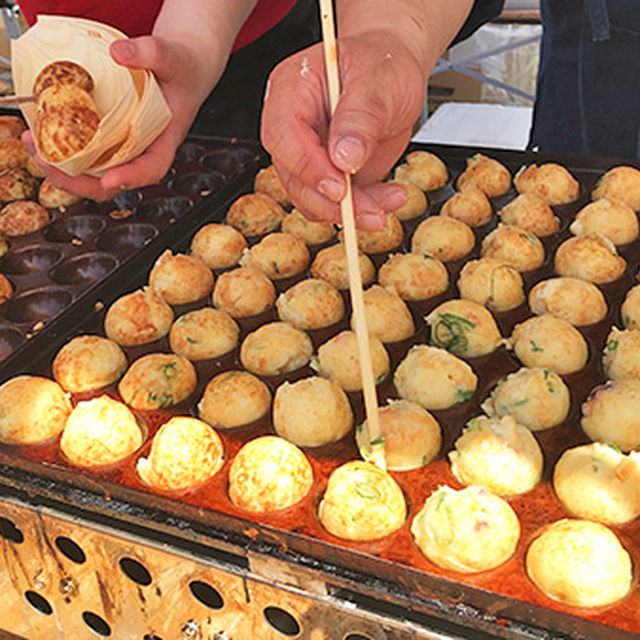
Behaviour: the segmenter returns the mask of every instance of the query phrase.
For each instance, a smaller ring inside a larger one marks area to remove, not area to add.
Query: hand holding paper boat
[[[58,169],[72,176],[86,173],[98,177],[109,168],[127,162],[138,155],[155,140],[169,122],[171,114],[153,74],[145,70],[133,70],[117,64],[109,54],[110,43],[127,36],[113,28],[87,19],[53,16],[40,16],[37,23],[22,36],[12,42],[12,68],[16,92],[21,95],[34,94],[36,102],[21,104],[23,114],[33,132],[38,153]],[[72,119],[77,126],[77,113],[82,113],[80,127],[70,125]],[[92,109],[97,114],[98,120],[91,116]]]

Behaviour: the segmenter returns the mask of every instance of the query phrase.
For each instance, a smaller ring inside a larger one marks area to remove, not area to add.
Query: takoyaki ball
[[[521,194],[512,200],[499,210],[498,214],[504,224],[515,226],[532,233],[539,237],[546,237],[558,232],[560,223],[550,206],[543,200],[533,195]]]
[[[120,381],[118,387],[119,394],[126,404],[136,409],[151,410],[174,406],[189,397],[195,389],[197,381],[197,375],[193,364],[188,360],[176,354],[152,353],[141,357],[133,362]]]
[[[291,201],[278,175],[274,164],[259,170],[254,181],[254,191],[260,193],[268,195],[280,205],[285,208],[291,206]]]
[[[606,524],[619,524],[631,521],[640,515],[640,453],[633,452],[627,456],[616,448],[602,443],[591,443],[566,450],[556,464],[553,476],[553,486],[557,496],[567,510],[574,516]]]
[[[461,298],[474,301],[496,312],[504,312],[520,306],[525,300],[524,284],[521,275],[514,267],[492,258],[483,258],[467,262],[461,271],[457,284]]]
[[[22,167],[30,169],[29,161],[33,162],[31,155],[20,139],[10,138],[0,141],[0,171],[13,168]]]
[[[362,380],[361,375],[358,343],[355,332],[347,330],[338,334],[320,346],[317,353],[318,359],[318,370],[319,374],[335,382],[348,392],[362,390]],[[370,353],[374,378],[376,385],[388,376],[390,369],[390,361],[389,356],[382,342],[373,336],[369,336]]]
[[[621,306],[621,317],[623,325],[627,329],[640,329],[640,285],[637,285],[628,291]]]
[[[541,281],[531,289],[528,300],[531,311],[537,315],[548,313],[566,321],[575,326],[581,326],[593,324],[601,321],[605,318],[608,308],[604,295],[596,285],[588,281],[570,277],[557,277]]]
[[[550,205],[559,205],[573,202],[579,197],[580,184],[565,167],[556,163],[548,162],[538,166],[534,164],[521,167],[514,177],[514,185],[519,194],[528,194],[540,198]]]
[[[400,180],[391,180],[388,184],[397,184],[403,187],[407,195],[407,201],[405,204],[391,212],[398,220],[403,221],[411,220],[426,213],[428,205],[428,199],[425,193],[418,187],[414,184]]]
[[[457,193],[444,202],[439,212],[441,216],[450,217],[461,221],[472,227],[476,227],[488,223],[491,219],[493,212],[492,206],[486,195],[480,190],[473,186],[469,186],[463,190]]]
[[[303,241],[288,233],[277,232],[268,234],[259,242],[246,251],[240,262],[243,267],[252,268],[261,271],[272,280],[277,280],[292,277],[301,273],[307,268],[310,258],[308,248]]]
[[[615,281],[623,275],[626,267],[626,260],[619,255],[611,242],[600,236],[576,236],[565,241],[557,248],[554,262],[555,270],[559,275],[573,277],[589,281],[599,285]]]
[[[173,254],[168,248],[158,257],[149,274],[149,285],[157,293],[170,305],[181,305],[203,299],[211,292],[214,284],[214,277],[210,268],[197,256],[182,254]]]
[[[581,426],[591,440],[619,447],[622,451],[627,452],[640,448],[640,380],[630,378],[610,382],[595,388],[582,406]]]
[[[495,320],[489,310],[474,301],[468,300],[453,299],[445,302],[434,309],[425,319],[430,328],[430,341],[432,345],[445,349],[461,357],[472,358],[486,355],[493,352],[502,344],[503,340]]]
[[[404,231],[400,220],[392,214],[387,214],[385,218],[385,225],[379,230],[364,230],[360,229],[356,230],[358,250],[366,254],[372,254],[391,251],[399,247],[403,241]],[[342,243],[344,240],[344,232],[342,231],[338,234]]]
[[[294,444],[282,438],[274,436],[263,436],[252,440],[243,445],[234,458],[229,469],[229,497],[234,504],[242,509],[257,513],[269,512],[287,508],[301,501],[309,492],[313,484],[313,470],[305,454]]]
[[[538,237],[532,233],[511,225],[499,224],[497,228],[485,237],[482,243],[481,257],[490,258],[511,266],[520,272],[527,272],[537,269],[543,264],[545,257],[544,246]]]
[[[210,223],[200,228],[193,237],[190,248],[191,254],[199,258],[211,269],[223,269],[236,266],[240,260],[247,245],[247,241],[241,233],[229,225],[224,224]]]
[[[600,235],[606,238],[616,246],[623,245],[633,242],[639,235],[639,226],[638,219],[634,210],[621,200],[610,200],[604,198],[586,205],[578,212],[568,230],[575,235]]]
[[[21,135],[27,128],[24,120],[18,116],[4,115],[0,117],[0,141],[11,139],[19,139]]]
[[[412,183],[424,191],[429,191],[441,188],[446,185],[449,179],[449,172],[444,162],[435,154],[425,151],[415,151],[408,154],[405,158],[405,163],[398,165],[395,170],[393,179]]]
[[[37,231],[45,227],[50,222],[50,216],[48,210],[36,202],[20,200],[8,203],[0,211],[0,234],[9,237],[20,236]]]
[[[81,201],[82,197],[57,187],[46,177],[39,187],[37,199],[40,204],[46,208],[52,208],[63,209],[76,203]]]
[[[261,235],[277,230],[286,215],[286,211],[270,196],[260,193],[250,193],[239,197],[231,206],[226,215],[226,222],[239,231],[246,237]]]
[[[528,577],[548,597],[567,605],[578,607],[601,607],[617,602],[626,596],[632,586],[632,563],[629,555],[613,532],[602,524],[580,519],[562,519],[547,526],[539,536],[530,544],[525,557],[525,564]]]
[[[374,464],[363,461],[350,461],[335,469],[329,477],[326,489],[318,510],[319,519],[326,530],[333,535],[342,539],[356,541],[369,541],[382,538],[396,531],[404,524],[407,513],[406,501],[401,489],[391,475]]]
[[[13,169],[8,169],[0,172],[0,202],[9,202],[17,200],[31,200],[35,198],[36,194],[36,182],[33,176],[24,168],[17,168]]]
[[[229,314],[224,311],[209,307],[205,307],[184,314],[176,319],[171,328],[169,335],[170,346],[173,352],[192,361],[196,361],[219,357],[233,350],[238,345],[239,331],[239,326]]]
[[[57,60],[48,64],[39,71],[35,79],[33,86],[33,93],[35,98],[40,98],[41,93],[46,89],[54,85],[73,86],[78,87],[83,90],[90,93],[95,87],[93,79],[91,75],[84,67],[70,60]]]
[[[509,171],[502,163],[495,159],[486,156],[480,153],[478,153],[467,159],[465,171],[459,177],[457,181],[457,188],[462,191],[470,186],[474,186],[491,198],[503,195],[508,192],[511,187],[511,176]]]
[[[278,375],[295,371],[308,364],[313,352],[313,345],[308,335],[303,331],[286,322],[273,322],[261,326],[247,336],[242,343],[240,351],[240,360],[245,369],[257,375],[271,376]]]
[[[478,416],[470,421],[454,444],[454,449],[448,454],[454,476],[465,486],[475,485],[483,487],[495,495],[506,497],[525,493],[533,488],[540,482],[543,466],[543,456],[540,446],[530,430],[526,427],[516,422],[512,416],[497,418]]]
[[[560,424],[567,418],[570,408],[570,390],[559,375],[547,369],[523,367],[500,381],[482,405],[482,409],[490,416],[499,418],[509,416],[532,431],[543,430]]]
[[[274,306],[276,299],[276,291],[272,282],[263,272],[252,268],[240,267],[222,274],[218,278],[214,286],[212,299],[214,306],[226,312],[234,318],[244,318],[259,314]]]
[[[299,380],[293,383],[285,382],[276,389],[273,405],[273,426],[278,435],[301,447],[318,447],[339,440],[352,430],[353,422],[353,414],[346,394],[339,385],[325,378],[315,376]]]
[[[329,241],[335,237],[337,233],[336,227],[332,224],[328,222],[314,221],[309,220],[301,213],[296,208],[283,219],[281,227],[282,231],[290,234],[302,241],[307,245],[313,246],[325,243]]]
[[[600,178],[593,191],[592,196],[593,200],[598,200],[603,198],[619,200],[623,201],[635,211],[640,211],[640,170],[629,166],[620,166],[612,168],[608,171]]]
[[[65,391],[72,393],[79,393],[103,388],[119,380],[127,368],[127,360],[125,354],[117,343],[107,338],[94,335],[82,335],[74,338],[63,346],[57,353],[53,361],[52,370],[55,379]]]
[[[492,569],[506,562],[514,554],[520,535],[520,524],[517,516],[506,500],[490,493],[482,487],[473,486],[457,491],[443,484],[428,497],[423,507],[414,519],[411,528],[414,539],[421,552],[433,563],[445,569],[463,573],[475,573]]]
[[[418,404],[404,400],[389,400],[388,404],[378,410],[380,432],[384,442],[384,454],[387,470],[402,471],[415,469],[425,466],[435,459],[440,450],[442,438],[440,425],[432,415]],[[376,443],[371,441],[368,422],[366,419],[363,424],[356,426],[356,440],[361,456],[366,460],[373,462],[370,458],[372,448]]]
[[[182,490],[202,484],[218,472],[224,460],[224,451],[220,437],[209,425],[195,418],[179,416],[175,416],[162,425],[155,435],[147,458],[139,458],[136,465],[136,471],[144,483],[150,486],[167,491]]]
[[[344,290],[349,288],[349,283],[347,269],[347,263],[345,247],[341,242],[332,246],[320,250],[311,264],[311,277],[327,281],[339,290]],[[358,258],[362,282],[365,286],[369,284],[374,280],[375,274],[375,266],[369,257],[363,253],[359,253]]]
[[[619,380],[629,378],[640,380],[640,331],[636,330],[620,330],[614,326],[607,337],[603,357],[603,367],[605,375],[608,379],[615,380]]]
[[[107,395],[103,395],[87,401],[79,402],[69,415],[60,440],[61,450],[72,464],[84,467],[90,467],[115,463],[136,451],[143,444],[143,433],[134,415],[125,404]]]
[[[149,286],[118,298],[109,308],[105,316],[104,325],[106,336],[120,345],[126,347],[146,344],[159,339],[168,334],[174,319],[174,312],[167,302]]]
[[[244,371],[226,371],[212,378],[206,386],[201,399],[197,407],[199,417],[216,428],[228,429],[243,426],[256,421],[266,415],[271,406],[271,393],[265,383],[251,373]]]
[[[412,252],[428,254],[435,257],[443,262],[453,261],[463,258],[471,252],[475,243],[475,237],[471,228],[463,222],[454,218],[439,215],[428,217],[418,225],[412,237],[411,248]]]
[[[0,274],[0,304],[11,298],[13,294],[13,287],[10,281],[4,275]]]
[[[510,339],[510,343],[517,357],[522,364],[528,367],[537,367],[550,370],[562,375],[572,373],[580,370],[585,366],[588,356],[588,346],[580,332],[572,325],[566,321],[549,314],[542,315],[530,318],[515,326]]]
[[[415,326],[413,318],[406,304],[394,290],[385,288],[379,285],[373,285],[363,293],[366,322],[369,334],[384,343],[397,342],[408,338],[414,334]],[[351,324],[354,328],[354,320],[352,315]]]
[[[12,445],[23,445],[39,443],[56,435],[62,431],[72,408],[72,404],[62,388],[57,382],[40,376],[21,375],[10,379],[0,385],[0,442]]]
[[[378,277],[380,285],[393,290],[404,300],[416,301],[428,299],[445,292],[449,285],[449,275],[447,269],[440,260],[427,254],[417,253],[402,253],[390,255],[386,262],[380,267]]]
[[[477,377],[472,368],[464,361],[445,350],[425,345],[415,345],[398,365],[394,374],[394,385],[400,397],[418,404],[428,410],[448,409],[463,404],[473,396],[477,387]]]
[[[300,281],[279,296],[276,302],[277,311],[280,319],[291,324],[300,329],[307,330],[319,329],[330,326],[338,322],[344,317],[345,311],[344,299],[338,290],[326,281],[311,278]]]

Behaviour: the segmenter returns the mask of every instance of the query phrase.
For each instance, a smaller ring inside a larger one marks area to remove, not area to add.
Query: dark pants
[[[278,62],[292,54],[320,40],[319,14],[316,0],[298,0],[297,4],[281,22],[257,40],[232,55],[221,80],[203,104],[191,129],[191,133],[250,139],[258,139],[261,107],[268,74]]]
[[[543,34],[531,142],[531,146],[543,151],[632,158],[640,157],[640,8],[636,0],[541,0]]]

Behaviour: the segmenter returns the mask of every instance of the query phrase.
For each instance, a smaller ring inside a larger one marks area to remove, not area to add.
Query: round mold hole
[[[17,347],[24,343],[24,339],[22,333],[13,329],[0,329],[0,359],[4,358],[14,351]]]
[[[373,640],[370,636],[361,634],[362,633],[355,632],[351,632],[353,633],[349,633],[342,639],[345,640]]]
[[[204,172],[197,172],[185,174],[174,179],[170,184],[170,188],[177,193],[187,196],[206,196],[220,188],[225,183],[225,175],[216,171],[206,171]]]
[[[85,554],[80,546],[72,540],[64,536],[60,536],[55,539],[56,546],[63,555],[72,561],[77,564],[82,564],[85,562],[86,558]]]
[[[205,582],[199,581],[193,581],[189,583],[189,588],[193,596],[202,604],[212,609],[222,609],[224,605],[224,601],[220,593],[214,588]]]
[[[10,275],[27,275],[47,270],[59,262],[64,253],[59,249],[54,247],[38,246],[32,246],[24,249],[18,252],[6,255],[0,262],[0,271],[5,274]]]
[[[174,159],[176,163],[188,163],[198,161],[205,151],[205,147],[201,145],[187,142],[182,144],[177,150]]]
[[[185,196],[174,196],[170,197],[159,197],[143,202],[138,208],[136,213],[139,218],[143,220],[155,220],[167,217],[179,217],[191,208],[192,204],[191,200]]]
[[[106,224],[105,220],[95,215],[79,215],[70,218],[57,221],[48,226],[44,233],[45,239],[50,242],[65,243],[71,242],[75,240],[83,242],[99,233],[105,228]]]
[[[86,625],[95,633],[100,636],[107,637],[111,635],[111,629],[108,623],[100,616],[94,613],[86,611],[87,612],[83,612],[82,617]]]
[[[120,193],[112,199],[104,202],[86,201],[85,208],[91,213],[102,215],[108,215],[112,212],[117,210],[128,209],[132,211],[136,208],[141,201],[143,196],[141,192],[136,190],[124,191]]]
[[[158,235],[158,230],[151,225],[140,223],[126,223],[110,229],[106,231],[98,238],[97,243],[98,248],[102,251],[114,253],[118,255],[126,255],[131,253],[149,243],[154,237]]]
[[[102,253],[91,253],[73,257],[62,262],[53,270],[52,275],[53,280],[60,284],[66,284],[77,285],[82,284],[86,285],[91,284],[101,279],[114,269],[115,269],[118,263],[117,259],[110,254]]]
[[[152,581],[149,571],[139,562],[132,558],[125,557],[120,560],[119,564],[121,569],[126,576],[134,582],[140,585],[145,586],[149,585]]]
[[[73,297],[71,293],[62,289],[42,289],[27,293],[9,300],[5,303],[5,316],[9,321],[17,323],[27,323],[50,320],[71,304]]]
[[[271,606],[265,608],[263,614],[268,623],[276,630],[284,635],[291,636],[295,636],[299,634],[300,630],[300,626],[296,619],[290,614],[284,610],[278,607]]]
[[[9,541],[19,544],[24,541],[24,536],[21,531],[15,523],[9,519],[0,516],[0,536]]]
[[[32,590],[29,590],[24,593],[26,599],[32,606],[36,610],[45,615],[51,615],[53,610],[50,604],[44,597]]]
[[[210,152],[205,155],[202,160],[202,164],[205,168],[223,173],[227,176],[233,175],[241,171],[252,162],[256,160],[256,154],[247,148],[240,147],[232,149],[218,149]]]

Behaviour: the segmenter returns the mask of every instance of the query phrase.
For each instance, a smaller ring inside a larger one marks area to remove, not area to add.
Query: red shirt
[[[114,26],[131,37],[150,34],[154,23],[162,4],[162,0],[17,0],[20,8],[28,24],[33,24],[38,14],[54,14],[88,18]],[[240,31],[234,44],[233,51],[238,50],[255,40],[281,21],[295,4],[297,0],[258,0],[257,4]]]

